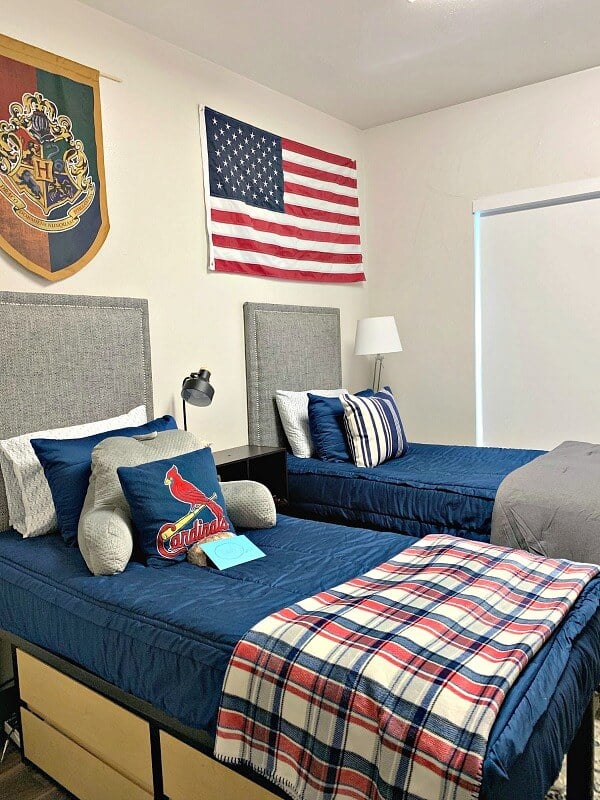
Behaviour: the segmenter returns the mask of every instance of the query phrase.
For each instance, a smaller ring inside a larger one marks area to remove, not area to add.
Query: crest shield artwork
[[[88,263],[98,251],[106,238],[109,228],[105,188],[98,71],[0,35],[0,246],[23,266],[49,280],[59,280],[75,273]]]

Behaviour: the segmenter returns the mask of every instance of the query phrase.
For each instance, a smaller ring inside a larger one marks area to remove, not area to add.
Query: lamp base
[[[384,355],[382,354],[377,354],[375,360],[373,378],[373,389],[375,392],[379,391],[381,382],[381,375],[383,363]]]

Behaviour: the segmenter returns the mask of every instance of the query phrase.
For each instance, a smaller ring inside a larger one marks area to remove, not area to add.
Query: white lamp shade
[[[358,355],[367,355],[388,353],[402,351],[402,347],[395,320],[393,316],[365,318],[357,321],[354,353]]]

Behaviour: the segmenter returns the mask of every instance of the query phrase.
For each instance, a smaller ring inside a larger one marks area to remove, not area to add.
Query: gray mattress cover
[[[566,441],[552,451],[539,457],[508,475],[499,487],[493,511],[491,541],[496,544],[527,550],[544,556],[600,564],[600,445],[573,441]]]

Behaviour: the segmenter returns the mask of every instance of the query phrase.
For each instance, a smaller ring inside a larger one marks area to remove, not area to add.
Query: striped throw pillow
[[[373,467],[391,459],[403,456],[407,452],[408,447],[399,411],[390,388],[386,387],[371,397],[363,398],[347,394],[340,397],[344,410],[344,424],[350,452],[355,465],[359,467]]]

